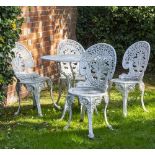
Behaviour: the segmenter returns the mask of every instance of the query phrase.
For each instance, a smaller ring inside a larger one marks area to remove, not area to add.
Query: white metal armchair
[[[25,46],[20,43],[16,43],[15,48],[11,50],[13,50],[15,54],[15,59],[14,57],[12,61],[12,65],[16,78],[17,78],[16,89],[18,97],[19,104],[17,112],[14,114],[17,115],[21,110],[21,103],[20,105],[21,100],[20,93],[21,89],[21,85],[25,85],[28,90],[28,91],[32,92],[33,98],[33,105],[36,106],[37,106],[39,116],[42,116],[42,113],[40,103],[40,91],[45,87],[46,81],[47,83],[47,84],[50,89],[50,93],[52,100],[53,104],[54,102],[54,101],[52,93],[52,82],[50,78],[41,76],[38,74],[32,71],[32,67],[34,67],[34,61],[31,54]]]
[[[108,123],[106,111],[109,101],[108,90],[108,86],[109,86],[108,82],[112,77],[114,73],[116,64],[116,54],[114,49],[111,45],[103,43],[99,43],[92,46],[87,49],[85,53],[84,52],[80,63],[80,71],[81,75],[85,76],[86,80],[86,81],[82,82],[82,81],[77,84],[77,87],[68,89],[67,103],[65,104],[66,108],[69,112],[69,120],[67,126],[64,128],[68,128],[70,125],[71,120],[72,116],[72,104],[74,100],[74,96],[78,96],[80,102],[83,107],[83,118],[84,116],[85,109],[87,110],[88,118],[89,129],[89,133],[88,137],[90,138],[94,138],[94,135],[92,127],[92,118],[93,112],[97,105],[101,102],[102,98],[103,97],[104,97],[106,105],[105,104],[104,114],[106,125],[111,129],[112,129],[111,125]]]
[[[111,80],[112,84],[114,82],[116,86],[117,89],[122,93],[123,97],[123,113],[126,118],[127,115],[127,103],[128,93],[134,89],[136,84],[138,84],[141,92],[141,103],[144,110],[145,111],[147,111],[145,107],[143,99],[144,95],[144,90],[145,86],[143,80],[144,73],[146,69],[149,60],[150,52],[150,46],[148,42],[144,41],[138,41],[130,46],[126,51],[123,58],[122,65],[124,69],[129,69],[128,75],[124,73],[118,76],[120,77],[117,79],[113,79]]]

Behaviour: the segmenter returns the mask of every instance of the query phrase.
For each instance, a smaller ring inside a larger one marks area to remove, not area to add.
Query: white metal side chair
[[[16,89],[18,97],[18,100],[19,104],[17,112],[14,114],[17,115],[20,113],[21,109],[21,99],[20,95],[21,87],[22,85],[26,86],[27,90],[30,92],[32,92],[33,98],[33,106],[37,107],[39,116],[42,116],[42,112],[40,102],[40,93],[43,88],[45,88],[47,81],[47,84],[50,89],[50,93],[52,100],[52,101],[55,105],[52,93],[52,82],[50,78],[41,76],[38,74],[32,71],[32,69],[34,66],[34,61],[32,57],[31,53],[25,46],[20,43],[18,43],[16,42],[15,48],[11,49],[13,50],[15,54],[15,59],[14,57],[12,61],[12,65],[16,78],[17,78]]]
[[[123,58],[122,65],[124,69],[128,69],[129,70],[128,74],[122,73],[124,74],[119,75],[119,78],[110,80],[112,81],[111,85],[114,82],[116,86],[117,89],[122,93],[123,97],[123,113],[126,118],[127,114],[127,103],[128,93],[133,90],[134,90],[136,84],[138,84],[141,92],[141,103],[144,110],[145,111],[147,112],[147,110],[145,107],[143,99],[144,95],[144,91],[145,87],[143,80],[144,73],[148,64],[150,53],[150,46],[148,42],[144,41],[138,41],[130,46],[126,51]]]
[[[72,116],[72,105],[74,100],[74,96],[76,96],[79,98],[80,102],[83,107],[83,116],[84,118],[84,114],[86,108],[88,116],[89,132],[88,137],[90,138],[94,138],[94,135],[92,125],[92,118],[93,112],[97,105],[101,102],[103,97],[104,97],[105,103],[104,115],[106,124],[112,130],[112,126],[108,123],[106,111],[109,102],[108,89],[109,84],[108,83],[111,79],[114,73],[116,64],[116,54],[114,49],[111,45],[103,43],[98,43],[88,48],[85,53],[84,52],[80,63],[80,74],[85,76],[86,80],[86,81],[82,82],[82,81],[77,84],[77,87],[71,88],[68,91],[67,101],[66,108],[69,112],[69,120],[67,125],[65,128],[67,129],[70,125],[71,120]]]
[[[62,82],[65,81],[68,87],[68,89],[70,85],[75,85],[78,81],[82,81],[85,80],[84,76],[80,75],[79,72],[79,64],[78,62],[74,62],[74,59],[71,63],[63,62],[60,63],[60,69],[62,74],[60,76],[59,81],[59,95],[56,103],[58,104],[61,96],[62,90]],[[65,54],[71,55],[69,54],[79,55],[83,54],[85,51],[81,44],[80,44],[76,41],[69,39],[65,39],[59,42],[61,43],[58,44],[57,53],[59,55],[67,55]],[[69,84],[66,82],[70,81],[70,84]],[[66,78],[66,76],[69,79],[68,81]]]

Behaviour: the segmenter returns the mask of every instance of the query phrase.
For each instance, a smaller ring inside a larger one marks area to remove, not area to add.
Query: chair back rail
[[[25,46],[20,43],[16,42],[15,46],[16,47],[11,50],[13,50],[15,54],[15,58],[13,58],[12,62],[12,66],[15,73],[26,72],[33,67],[34,67],[34,62],[31,52],[29,52],[29,51]]]
[[[60,42],[57,49],[57,54],[59,55],[72,54],[79,55],[84,53],[85,51],[83,47],[77,42],[73,40],[70,39],[66,39],[61,41]],[[72,76],[72,73],[70,69],[69,63],[61,62],[61,71],[65,73],[68,76]],[[75,77],[79,75],[79,63],[75,62],[72,62],[71,64]]]
[[[147,67],[149,59],[150,53],[150,46],[148,42],[144,41],[140,41],[136,42],[129,47],[126,51],[123,58],[122,65],[124,69],[129,69],[129,71],[127,75],[130,77],[137,77],[138,79],[142,79],[144,75],[144,73]]]
[[[112,79],[115,70],[116,64],[116,59],[117,61],[115,49],[110,45],[105,43],[98,43],[88,48],[85,53],[84,53],[80,62],[80,74],[85,76],[87,81],[83,82],[83,86],[87,86],[101,89],[105,91],[108,87],[108,81]]]

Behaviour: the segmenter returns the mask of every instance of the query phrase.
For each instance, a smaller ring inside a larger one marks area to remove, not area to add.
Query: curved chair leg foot
[[[20,111],[21,113],[21,108],[18,108],[17,112],[14,113],[15,116],[19,115]]]
[[[19,102],[18,110],[13,114],[16,116],[20,114],[21,110],[21,108],[20,101]],[[20,99],[20,98],[19,96],[19,101]]]
[[[142,107],[145,112],[149,112],[148,111],[145,106],[144,101],[144,95],[145,87],[144,82],[141,82],[140,81],[139,86],[141,93],[141,101]]]
[[[43,114],[38,114],[39,117],[43,117]]]
[[[54,108],[59,109],[57,110],[61,110],[61,107],[54,102],[53,89],[53,83],[51,79],[50,78],[46,81],[50,90],[50,94],[52,101],[52,102],[54,106]]]
[[[54,104],[54,108],[60,110],[62,110],[61,106],[60,106],[55,103]]]
[[[107,117],[107,109],[109,102],[109,97],[107,93],[104,97],[105,101],[104,115],[106,125],[109,129],[113,130],[112,126],[109,124]]]

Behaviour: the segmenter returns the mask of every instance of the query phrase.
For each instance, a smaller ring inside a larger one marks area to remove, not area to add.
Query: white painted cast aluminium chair
[[[118,79],[113,79],[111,80],[112,84],[114,82],[116,86],[117,89],[122,93],[123,97],[123,113],[126,118],[127,114],[127,105],[128,93],[134,89],[136,84],[138,84],[141,92],[141,103],[144,110],[145,111],[147,112],[147,110],[145,107],[143,99],[144,95],[144,91],[145,87],[143,80],[144,73],[147,67],[149,59],[150,53],[150,46],[148,42],[144,41],[138,41],[131,45],[126,51],[123,58],[122,65],[124,69],[128,69],[129,70],[128,74],[123,73],[123,74],[120,75]]]
[[[32,71],[32,69],[34,66],[35,65],[31,53],[25,46],[20,43],[16,42],[15,48],[11,49],[13,50],[15,54],[15,59],[14,57],[12,61],[12,65],[16,78],[17,78],[16,89],[18,97],[18,100],[19,104],[17,112],[14,114],[17,115],[21,110],[21,96],[20,98],[21,85],[25,85],[28,90],[28,91],[32,92],[33,98],[33,106],[37,106],[39,116],[42,116],[42,112],[40,104],[40,91],[45,87],[46,81],[47,83],[47,84],[50,89],[50,93],[52,100],[52,101],[55,105],[52,93],[52,83],[51,79],[47,77],[43,77],[36,73]]]
[[[116,64],[116,53],[114,49],[111,45],[103,43],[98,43],[88,48],[85,53],[84,52],[80,63],[80,74],[85,76],[86,80],[86,81],[82,82],[82,81],[77,84],[77,87],[68,89],[68,92],[66,108],[69,112],[69,120],[67,125],[65,128],[67,129],[70,125],[71,120],[72,116],[72,105],[74,100],[74,96],[78,96],[81,104],[83,107],[83,119],[84,117],[85,108],[87,111],[88,116],[89,132],[88,137],[90,138],[94,138],[94,135],[92,125],[92,118],[93,112],[97,105],[101,102],[103,96],[105,100],[105,104],[104,114],[106,125],[111,129],[112,129],[111,125],[108,123],[106,111],[109,101],[108,89],[109,83],[108,83],[111,79],[114,73]]]

